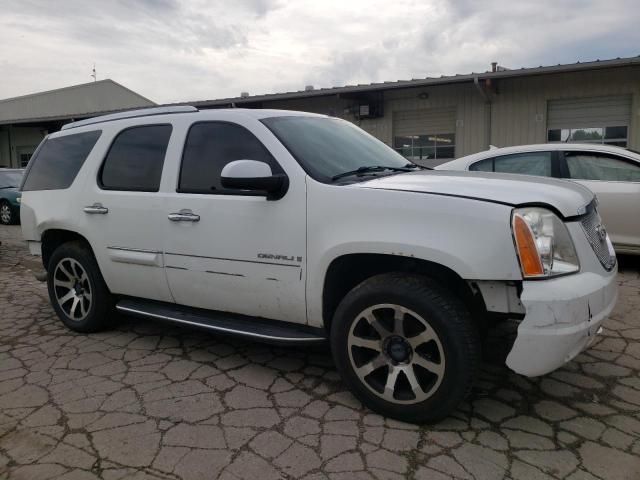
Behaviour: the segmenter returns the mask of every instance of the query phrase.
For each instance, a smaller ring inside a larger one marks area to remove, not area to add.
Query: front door
[[[83,224],[82,229],[92,246],[104,278],[112,293],[163,301],[172,301],[163,267],[162,246],[162,230],[164,226],[164,199],[159,191],[159,187],[168,143],[172,130],[171,125],[157,124],[129,128],[118,133],[108,150],[98,153],[105,157],[102,165],[92,172],[80,203],[72,207],[79,209],[78,215]]]
[[[306,323],[304,287],[306,209],[305,178],[290,182],[289,190],[283,198],[271,202],[264,195],[223,188],[219,179],[222,169],[229,162],[242,159],[258,160],[269,164],[274,173],[287,173],[261,141],[246,126],[228,122],[209,121],[192,124],[187,133],[181,162],[176,173],[177,192],[167,195],[167,209],[165,213],[165,268],[171,291],[177,304],[299,323]],[[273,143],[265,127],[254,126],[260,136]]]

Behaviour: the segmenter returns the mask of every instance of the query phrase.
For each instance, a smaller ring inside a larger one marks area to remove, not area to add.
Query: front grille
[[[581,222],[582,227],[593,250],[596,256],[605,269],[609,271],[615,266],[616,258],[614,254],[609,252],[608,237],[601,222],[600,217],[594,207],[591,212],[584,216]]]

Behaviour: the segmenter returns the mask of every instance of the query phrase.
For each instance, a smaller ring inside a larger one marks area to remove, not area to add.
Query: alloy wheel
[[[52,279],[56,300],[59,306],[69,318],[74,321],[81,321],[85,319],[91,307],[92,297],[92,290],[88,275],[85,270],[79,262],[72,258],[64,258],[57,263]]]
[[[9,205],[5,203],[4,203],[0,205],[0,221],[4,224],[9,224],[11,221],[11,217],[12,213]]]
[[[445,371],[445,362],[444,351],[439,337],[425,318],[402,306],[393,304],[379,304],[368,308],[360,313],[351,325],[348,337],[349,357],[353,368],[362,383],[380,398],[393,403],[410,404],[422,402],[435,393],[443,379]]]

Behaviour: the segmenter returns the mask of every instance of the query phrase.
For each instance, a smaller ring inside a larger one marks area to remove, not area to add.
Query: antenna
[[[97,79],[97,77],[95,64],[94,62],[92,70],[92,74],[90,76],[94,79],[94,83]]]

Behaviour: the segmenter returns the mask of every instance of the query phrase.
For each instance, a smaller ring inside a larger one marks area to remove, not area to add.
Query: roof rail
[[[80,127],[93,124],[106,122],[116,120],[150,116],[177,113],[190,113],[199,111],[196,107],[190,106],[170,106],[166,107],[153,107],[126,111],[112,114],[104,115],[65,124],[61,129],[64,130]]]

